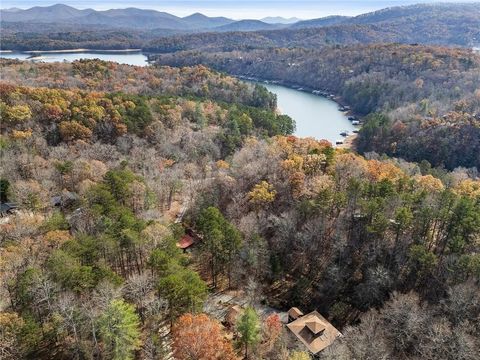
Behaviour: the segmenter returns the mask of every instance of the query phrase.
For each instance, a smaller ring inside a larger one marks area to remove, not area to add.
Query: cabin
[[[176,244],[177,248],[180,248],[185,253],[187,253],[191,251],[194,246],[198,243],[202,241],[202,237],[192,229],[190,228],[185,228],[185,233]]]
[[[186,234],[177,242],[176,246],[182,250],[185,253],[191,250],[192,247],[196,242],[193,236],[189,235],[190,234]]]
[[[338,337],[343,335],[319,313],[317,311],[313,311],[305,315],[297,308],[292,308],[288,313],[297,314],[303,314],[287,324],[287,327],[293,336],[305,346],[313,355],[317,354],[332,344]]]
[[[302,311],[296,307],[292,307],[288,312],[288,322],[294,321],[295,320],[304,315]]]

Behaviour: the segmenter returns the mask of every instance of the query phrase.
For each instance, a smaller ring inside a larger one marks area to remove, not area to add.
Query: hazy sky
[[[392,6],[413,4],[421,2],[442,2],[433,0],[428,1],[394,0],[387,1],[377,0],[325,0],[321,1],[311,0],[262,0],[258,1],[248,0],[192,0],[188,1],[180,0],[159,1],[151,0],[119,0],[115,1],[89,0],[63,0],[52,1],[44,0],[0,0],[1,8],[8,8],[12,7],[27,8],[34,6],[47,6],[59,3],[70,5],[80,9],[91,8],[102,10],[116,8],[134,7],[164,11],[180,16],[185,16],[195,12],[200,12],[210,16],[224,16],[237,19],[246,18],[258,19],[267,16],[297,17],[305,19],[337,14],[342,15],[354,15]],[[448,2],[475,2],[475,0],[454,0]]]

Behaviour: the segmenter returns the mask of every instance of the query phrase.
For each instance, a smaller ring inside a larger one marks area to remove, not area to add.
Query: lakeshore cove
[[[75,50],[57,51],[35,51],[13,52],[0,51],[0,58],[16,59],[21,60],[28,60],[36,62],[60,62],[67,61],[69,62],[81,59],[100,59],[100,60],[117,62],[121,64],[125,64],[139,66],[144,66],[148,65],[147,58],[140,50],[104,50],[74,49]]]
[[[242,79],[247,81],[263,85],[271,92],[277,95],[277,104],[279,111],[293,118],[296,123],[295,135],[302,137],[313,137],[317,139],[325,139],[334,144],[343,140],[344,136],[339,134],[350,135],[357,129],[349,120],[346,112],[339,111],[339,104],[327,96],[321,96],[318,92],[306,91],[301,88],[294,88],[265,81],[257,81],[253,79]],[[27,60],[37,62],[69,62],[81,59],[97,59],[137,66],[148,66],[148,57],[139,50],[100,50],[76,49],[65,51],[48,51],[0,52],[0,58]]]

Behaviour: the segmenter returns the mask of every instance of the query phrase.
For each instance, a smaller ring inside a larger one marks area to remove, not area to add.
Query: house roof
[[[313,332],[311,333],[317,334],[326,329],[326,325],[319,319],[317,318],[315,318],[310,321],[306,322],[305,325]]]
[[[176,245],[178,247],[182,249],[186,249],[193,245],[195,242],[194,238],[187,234],[185,234],[179,241]]]
[[[333,343],[337,337],[341,336],[341,333],[320,314],[316,311],[314,311],[299,318],[286,325],[289,329],[307,348],[311,353],[315,354],[321,351]]]
[[[288,312],[288,314],[291,318],[296,319],[304,315],[302,311],[296,307],[292,307]]]

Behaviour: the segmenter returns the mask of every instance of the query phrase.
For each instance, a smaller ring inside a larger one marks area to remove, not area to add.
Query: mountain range
[[[301,19],[295,17],[287,18],[277,16],[275,17],[266,17],[261,19],[261,21],[266,23],[273,24],[292,24],[301,21]]]
[[[211,17],[198,13],[184,17],[180,17],[164,12],[134,8],[114,9],[99,11],[92,9],[86,9],[80,10],[70,6],[59,4],[46,7],[37,6],[24,10],[16,8],[0,10],[0,18],[3,26],[8,26],[12,23],[19,23],[58,24],[59,27],[68,25],[87,26],[94,26],[106,28],[134,29],[138,30],[159,29],[172,30],[180,32],[215,31],[221,32],[238,31],[251,31],[285,29],[296,29],[342,25],[380,25],[384,24],[393,25],[407,25],[413,18],[438,22],[443,21],[448,24],[460,23],[464,20],[473,21],[477,20],[480,30],[480,3],[456,4],[440,3],[442,4],[424,4],[408,6],[393,7],[352,17],[338,15],[302,21],[296,18],[268,17],[258,20],[245,19],[235,20],[224,17]]]
[[[69,25],[73,24],[80,25],[92,25],[113,28],[128,28],[140,30],[151,29],[164,29],[184,31],[205,30],[219,28],[219,31],[275,29],[277,25],[257,20],[244,20],[238,21],[222,17],[211,17],[198,13],[184,17],[180,17],[164,12],[134,8],[114,9],[99,11],[92,9],[86,9],[80,10],[73,7],[61,4],[44,7],[34,7],[24,10],[16,8],[1,10],[0,17],[3,24],[12,23],[28,23]]]
[[[301,21],[282,29],[247,32],[243,32],[188,34],[154,39],[149,43],[144,45],[144,49],[150,52],[157,53],[206,49],[210,51],[230,51],[234,49],[289,48],[297,47],[314,49],[327,45],[341,45],[383,43],[424,44],[435,45],[469,47],[480,47],[480,2],[471,4],[460,4],[416,5],[404,7],[394,7],[354,17],[333,16],[325,18]]]
[[[236,20],[223,17],[210,17],[198,12],[183,18],[164,12],[131,8],[100,11],[89,9],[81,10],[61,4],[45,7],[35,7],[24,10],[13,8],[0,11],[1,26],[3,34],[1,48],[17,50],[32,49],[62,49],[83,46],[91,48],[137,47],[154,51],[189,50],[197,47],[228,48],[231,43],[255,48],[273,46],[286,47],[297,46],[313,48],[327,44],[342,44],[384,42],[417,43],[474,47],[480,45],[480,3],[442,3],[393,7],[352,17],[339,15],[307,20],[290,19],[271,17],[260,20]]]

